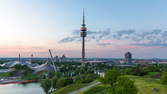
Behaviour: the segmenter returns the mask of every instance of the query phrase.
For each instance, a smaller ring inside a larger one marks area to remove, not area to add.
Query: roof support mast
[[[56,66],[55,66],[52,53],[50,49],[49,48],[49,52],[51,57],[51,61],[54,68],[54,71],[57,72]]]

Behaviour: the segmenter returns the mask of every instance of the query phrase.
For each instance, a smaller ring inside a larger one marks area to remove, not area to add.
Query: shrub
[[[51,80],[47,79],[41,81],[41,86],[46,94],[49,94],[49,91],[51,87]]]
[[[58,78],[57,85],[55,85],[59,88],[66,86],[73,83],[73,79],[68,77],[63,77],[59,79]]]
[[[80,75],[79,75],[75,77],[74,76],[74,81],[77,83],[88,83],[93,81],[99,76],[95,74],[82,74]]]
[[[167,70],[165,70],[162,74],[161,78],[161,82],[162,84],[166,84],[167,86]]]
[[[119,77],[116,82],[113,86],[109,86],[107,91],[108,91],[109,94],[137,94],[137,90],[138,91],[136,87],[135,86],[133,81],[126,77]]]
[[[108,84],[112,86],[117,80],[117,79],[120,75],[119,71],[115,69],[114,69],[107,71],[105,74],[103,83],[106,84]]]

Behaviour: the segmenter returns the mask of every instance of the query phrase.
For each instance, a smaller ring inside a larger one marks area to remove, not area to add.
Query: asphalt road
[[[99,84],[101,84],[101,82],[96,82],[96,83],[89,85],[79,89],[69,93],[67,94],[76,94],[80,92],[88,89]]]

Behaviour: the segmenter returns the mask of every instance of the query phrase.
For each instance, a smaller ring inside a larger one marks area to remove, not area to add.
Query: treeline
[[[105,88],[106,94],[137,94],[138,90],[134,84],[134,82],[127,77],[122,74],[121,74],[120,70],[116,69],[113,68],[113,69],[107,71],[105,74],[104,78],[101,78],[101,82],[105,85]]]
[[[93,81],[98,78],[98,75],[92,73],[86,74],[82,74],[72,77],[64,76],[60,74],[62,73],[52,73],[51,72],[52,76],[48,76],[48,78],[46,79],[41,80],[41,86],[45,92],[46,94],[50,94],[51,93],[55,90],[66,86],[72,84],[87,83],[89,83]]]

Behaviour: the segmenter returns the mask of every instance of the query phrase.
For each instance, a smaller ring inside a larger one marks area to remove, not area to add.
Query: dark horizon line
[[[112,57],[90,57],[88,58],[84,58],[87,59],[123,59],[125,58],[121,58],[120,56],[120,58],[114,57],[116,58]],[[152,59],[156,59],[167,60],[167,58],[131,58],[134,59],[146,59],[147,60]],[[19,57],[0,57],[0,59],[16,59]],[[33,57],[35,59],[39,59],[37,58],[43,59],[47,59],[51,57]],[[67,59],[81,59],[81,57],[67,57]],[[31,57],[22,57],[20,58],[27,59],[31,59]]]

